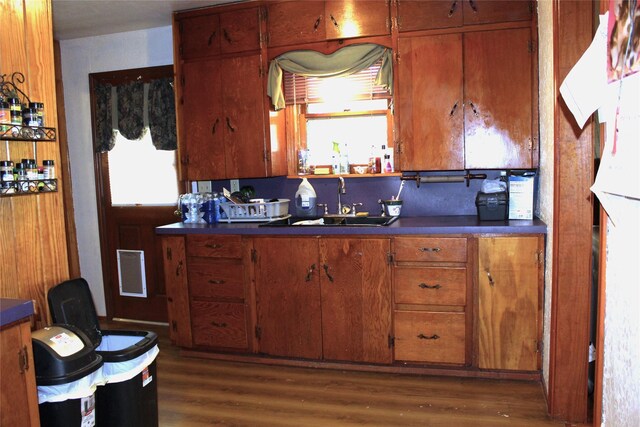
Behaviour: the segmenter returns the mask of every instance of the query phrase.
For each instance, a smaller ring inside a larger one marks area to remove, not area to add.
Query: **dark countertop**
[[[29,300],[0,298],[0,327],[2,327],[9,324],[28,317],[34,313],[33,302]]]
[[[401,235],[424,234],[546,234],[546,224],[539,219],[527,220],[487,221],[479,221],[476,215],[462,216],[402,217],[388,226],[301,226],[259,227],[259,223],[221,223],[212,225],[204,224],[186,224],[181,222],[157,227],[155,233],[164,235],[171,234],[231,234],[254,235]]]

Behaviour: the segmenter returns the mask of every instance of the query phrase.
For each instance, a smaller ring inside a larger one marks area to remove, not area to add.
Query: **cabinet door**
[[[322,319],[323,358],[329,360],[340,360],[373,363],[392,363],[392,351],[389,345],[389,339],[391,332],[391,299],[390,270],[387,258],[390,248],[389,239],[340,239],[324,238],[320,240]]]
[[[187,277],[187,269],[185,245],[185,241],[183,236],[164,236],[162,240],[163,261],[164,275],[166,287],[168,316],[169,324],[169,334],[172,342],[179,346],[186,347],[191,347],[192,343],[191,326],[191,316],[189,308],[189,297]]]
[[[532,94],[532,61],[530,49],[531,38],[529,28],[468,33],[464,37],[464,57],[465,75],[464,80],[465,102],[465,169],[497,168],[515,169],[532,167],[532,119],[533,115]]]
[[[224,112],[221,116],[220,126],[225,130],[224,147],[226,170],[226,178],[237,178],[262,177],[266,176],[265,132],[265,106],[261,72],[261,55],[251,55],[222,59],[220,63],[220,71],[223,81],[223,98]]]
[[[390,34],[389,15],[389,2],[386,0],[362,1],[358,0],[331,0],[325,2],[325,13],[326,39],[337,39],[369,36]]]
[[[269,38],[269,46],[279,46],[306,43],[324,40],[326,35],[325,30],[324,1],[314,1],[301,2],[297,1],[268,2],[267,6],[268,16]]]
[[[402,170],[455,170],[464,168],[463,114],[462,35],[457,34],[400,38],[398,44],[399,53],[398,76],[399,93],[396,99],[398,111],[400,152],[400,164]]]
[[[30,323],[27,321],[0,331],[0,371],[2,375],[2,394],[0,408],[0,426],[33,427],[40,426],[38,407],[38,397],[36,385],[30,328]]]
[[[531,0],[471,0],[462,2],[464,25],[482,24],[517,21],[524,21],[531,20],[533,11],[533,4]]]
[[[182,59],[189,59],[215,55],[220,54],[220,36],[219,19],[217,14],[209,14],[207,15],[197,16],[180,19],[178,26],[180,38],[180,53]]]
[[[318,253],[318,242],[316,238],[254,238],[254,247],[256,255],[255,271],[256,303],[259,347],[259,351],[269,355],[318,359],[322,357],[321,305],[319,282],[320,267]]]
[[[221,13],[219,17],[220,23],[220,51],[223,53],[234,53],[260,49],[260,20],[259,7]]]
[[[182,69],[184,81],[182,102],[182,122],[180,128],[180,132],[183,137],[187,158],[187,180],[205,180],[226,178],[225,162],[224,127],[221,100],[220,61],[216,59],[211,59],[204,61],[183,63]]]
[[[397,4],[398,10],[398,26],[400,32],[421,30],[438,28],[457,27],[462,25],[462,0],[398,0]]]
[[[539,356],[537,352],[540,319],[539,282],[540,267],[539,252],[539,237],[502,237],[500,238],[479,238],[479,249],[478,294],[479,298],[478,323],[479,345],[478,367],[488,369],[533,370],[539,369]]]

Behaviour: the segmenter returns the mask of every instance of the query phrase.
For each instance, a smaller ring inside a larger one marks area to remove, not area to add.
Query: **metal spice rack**
[[[33,127],[17,125],[2,125],[0,127],[0,140],[19,141],[36,141],[51,142],[56,140],[57,133],[55,128],[45,127]],[[7,128],[2,130],[2,126]]]

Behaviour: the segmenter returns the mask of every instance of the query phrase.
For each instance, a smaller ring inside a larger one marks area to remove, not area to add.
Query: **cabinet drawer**
[[[401,311],[395,311],[395,359],[405,361],[461,364],[465,364],[465,313],[459,313]]]
[[[226,235],[209,236],[199,235],[187,235],[187,256],[209,257],[220,258],[242,258],[242,245],[241,236],[237,235],[232,236]]]
[[[238,303],[224,303],[200,301],[192,301],[191,306],[193,340],[195,345],[215,347],[222,347],[242,349],[247,348],[246,322],[245,309],[244,304]]]
[[[244,298],[243,267],[240,261],[232,260],[213,260],[206,258],[189,258],[188,263],[189,289],[191,297],[233,298],[243,300]]]
[[[394,289],[395,303],[402,304],[456,305],[466,305],[466,268],[445,268],[395,267],[394,272]]]
[[[466,262],[467,258],[467,238],[420,238],[402,237],[394,239],[394,249],[396,261],[454,262]]]

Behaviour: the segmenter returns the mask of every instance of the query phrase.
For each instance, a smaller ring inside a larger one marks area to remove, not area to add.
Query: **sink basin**
[[[323,217],[315,219],[290,216],[273,220],[269,222],[260,225],[260,227],[300,226],[317,226],[321,227],[348,226],[354,226],[358,227],[367,226],[387,226],[394,222],[399,217],[377,216],[348,216],[328,215]],[[321,219],[323,223],[319,223]]]

